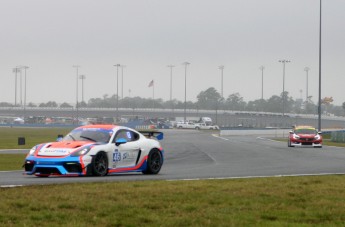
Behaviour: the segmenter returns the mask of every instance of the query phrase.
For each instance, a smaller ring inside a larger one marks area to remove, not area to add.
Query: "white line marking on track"
[[[257,139],[262,140],[270,141],[275,142],[280,142],[280,143],[284,141],[280,141],[276,140],[263,137],[257,137]]]
[[[179,179],[165,180],[168,181],[190,181],[207,180],[219,180],[238,179],[248,179],[263,178],[288,177],[294,177],[313,176],[318,176],[337,175],[345,175],[345,173],[320,173],[318,174],[294,174],[280,175],[262,176],[252,176],[234,177],[224,177],[206,178],[195,178]]]
[[[0,149],[0,151],[24,151],[29,150],[31,149]]]
[[[225,140],[229,140],[229,139],[222,137],[219,136],[215,134],[212,134],[213,137],[219,138]]]
[[[1,185],[0,188],[12,188],[17,187],[21,187],[24,185]]]
[[[23,170],[14,170],[12,171],[0,171],[0,173],[4,173],[13,172],[23,172]]]

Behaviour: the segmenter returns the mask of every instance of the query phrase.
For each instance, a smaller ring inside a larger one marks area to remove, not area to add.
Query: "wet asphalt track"
[[[256,136],[235,136],[219,138],[215,136],[210,132],[201,132],[193,130],[165,130],[165,138],[162,142],[165,152],[165,162],[159,175],[144,175],[140,173],[130,174],[122,174],[103,177],[57,177],[41,178],[33,176],[28,176],[22,175],[23,171],[18,171],[0,172],[0,186],[13,185],[49,184],[66,183],[91,182],[129,181],[146,180],[166,180],[189,179],[220,178],[243,177],[250,177],[290,175],[326,174],[333,173],[340,174],[345,173],[345,148],[325,147],[321,149],[315,148],[288,148],[286,143],[278,142],[259,138]]]

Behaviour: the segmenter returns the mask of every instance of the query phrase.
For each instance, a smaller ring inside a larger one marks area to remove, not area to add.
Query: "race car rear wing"
[[[140,130],[139,132],[145,136],[145,137],[150,138],[154,138],[158,140],[163,140],[164,136],[163,132],[155,131],[144,131]]]

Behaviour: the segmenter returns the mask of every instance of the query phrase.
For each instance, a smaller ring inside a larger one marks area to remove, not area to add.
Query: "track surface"
[[[122,174],[103,177],[57,177],[41,178],[33,176],[28,176],[22,175],[23,171],[7,171],[0,172],[0,186],[13,185],[51,184],[64,183],[89,182],[131,181],[140,180],[164,180],[187,179],[221,178],[240,177],[252,177],[284,175],[303,175],[314,174],[345,173],[345,148],[329,147],[325,146],[321,149],[315,148],[288,148],[286,143],[278,142],[265,139],[258,137],[243,136],[219,137],[213,135],[209,132],[201,132],[193,130],[165,130],[165,138],[162,142],[165,152],[165,162],[159,175],[144,175],[140,173],[130,174]]]

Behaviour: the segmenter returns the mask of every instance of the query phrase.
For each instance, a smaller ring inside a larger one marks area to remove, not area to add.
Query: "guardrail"
[[[249,135],[266,136],[283,137],[287,137],[291,129],[226,129],[228,130],[221,129],[220,132],[220,136],[245,136]]]

